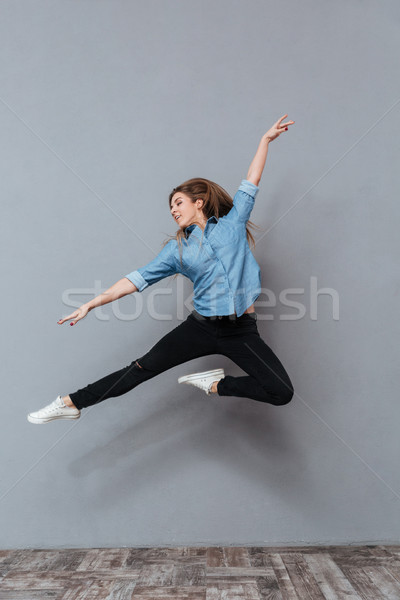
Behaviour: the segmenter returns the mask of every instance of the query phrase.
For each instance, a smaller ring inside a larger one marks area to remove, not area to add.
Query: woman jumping
[[[169,196],[169,211],[180,229],[165,245],[157,256],[145,266],[128,274],[104,292],[58,322],[58,325],[70,320],[72,326],[85,317],[90,310],[134,292],[138,292],[168,276],[181,273],[194,283],[194,309],[183,322],[162,338],[144,355],[137,358],[124,368],[65,396],[60,395],[51,403],[38,411],[27,414],[28,421],[37,424],[47,423],[55,419],[75,419],[80,417],[81,410],[109,398],[123,395],[140,384],[175,366],[206,355],[220,354],[229,358],[246,372],[246,376],[235,377],[225,374],[222,368],[180,376],[178,382],[195,386],[209,394],[243,397],[279,406],[289,403],[294,393],[291,381],[281,362],[259,335],[254,304],[261,292],[260,268],[250,249],[248,240],[255,241],[248,228],[254,224],[248,223],[267,156],[268,144],[295,122],[282,123],[287,114],[282,117],[263,135],[254,158],[233,199],[221,186],[207,179],[193,178],[173,189]]]

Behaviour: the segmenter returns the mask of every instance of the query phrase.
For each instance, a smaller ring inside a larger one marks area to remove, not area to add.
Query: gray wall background
[[[256,545],[398,542],[400,521],[398,349],[399,345],[399,124],[400,94],[398,72],[400,12],[397,2],[241,1],[42,1],[2,1],[0,25],[1,92],[0,97],[2,210],[2,382],[0,530],[2,548],[39,548],[189,545]],[[165,238],[177,229],[168,212],[168,192],[188,177],[201,176],[217,181],[233,195],[246,173],[262,135],[285,112],[296,124],[271,144],[252,218],[260,227],[254,254],[262,269],[262,286],[277,298],[269,307],[267,291],[256,302],[260,334],[285,364],[297,393],[289,406],[276,407],[241,398],[210,396],[176,382],[182,374],[223,366],[228,374],[244,374],[231,360],[215,355],[182,364],[126,394],[85,410],[77,422],[58,421],[41,427],[28,423],[25,414],[131,363],[189,314],[192,284],[178,276],[95,311],[74,327],[56,323],[78,306],[157,255]],[[304,315],[278,298],[285,290],[304,307]],[[317,296],[317,318],[312,313],[311,283],[328,291]],[[335,292],[339,301],[339,315],[333,313]]]

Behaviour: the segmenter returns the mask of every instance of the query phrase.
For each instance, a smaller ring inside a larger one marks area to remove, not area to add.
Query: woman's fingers
[[[75,319],[78,315],[77,313],[72,313],[72,314],[66,317],[59,319],[58,324],[61,324],[71,319]]]
[[[288,125],[289,124],[293,124],[294,122],[292,120],[286,123],[281,123],[285,117],[286,118],[289,115],[285,114],[276,122],[276,126],[280,127],[284,127]]]
[[[277,127],[278,134],[281,134],[283,131],[288,130],[288,126],[294,123],[294,121],[290,121],[286,123],[283,123],[278,129]]]
[[[288,130],[288,126],[294,124],[294,123],[293,119],[285,123],[282,123],[283,119],[289,115],[285,114],[279,120],[264,134],[263,138],[267,139],[270,141],[272,141],[278,137],[283,131]]]
[[[70,325],[74,325],[75,324],[80,320],[85,317],[89,310],[84,304],[82,307],[75,311],[70,315],[64,318],[62,318],[58,321],[58,325],[59,324],[65,323],[64,322],[72,319]]]
[[[289,121],[285,123],[282,123],[279,127],[279,129],[284,129],[289,125],[295,124],[294,123],[294,121]]]

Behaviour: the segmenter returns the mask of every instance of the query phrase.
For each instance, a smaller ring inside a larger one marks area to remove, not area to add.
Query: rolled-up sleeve
[[[166,277],[179,272],[178,263],[175,253],[176,247],[176,240],[170,240],[155,258],[146,265],[124,276],[131,281],[135,285],[139,292],[141,292],[147,287],[157,282]]]
[[[254,206],[256,196],[260,188],[248,180],[243,179],[233,199],[233,207],[228,214],[231,219],[234,218],[244,222],[248,221],[251,212]]]

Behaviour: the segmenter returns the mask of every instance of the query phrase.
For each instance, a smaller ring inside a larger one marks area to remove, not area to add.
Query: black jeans
[[[246,313],[234,319],[230,316],[220,317],[204,317],[193,311],[185,320],[162,338],[145,354],[120,370],[112,373],[68,395],[78,410],[93,405],[111,397],[123,395],[140,384],[175,366],[200,357],[213,354],[220,354],[229,358],[248,374],[237,377],[227,375],[219,381],[217,387],[218,395],[244,397],[275,405],[285,405],[292,399],[294,391],[290,378],[276,355],[262,339],[258,331],[256,313]]]

